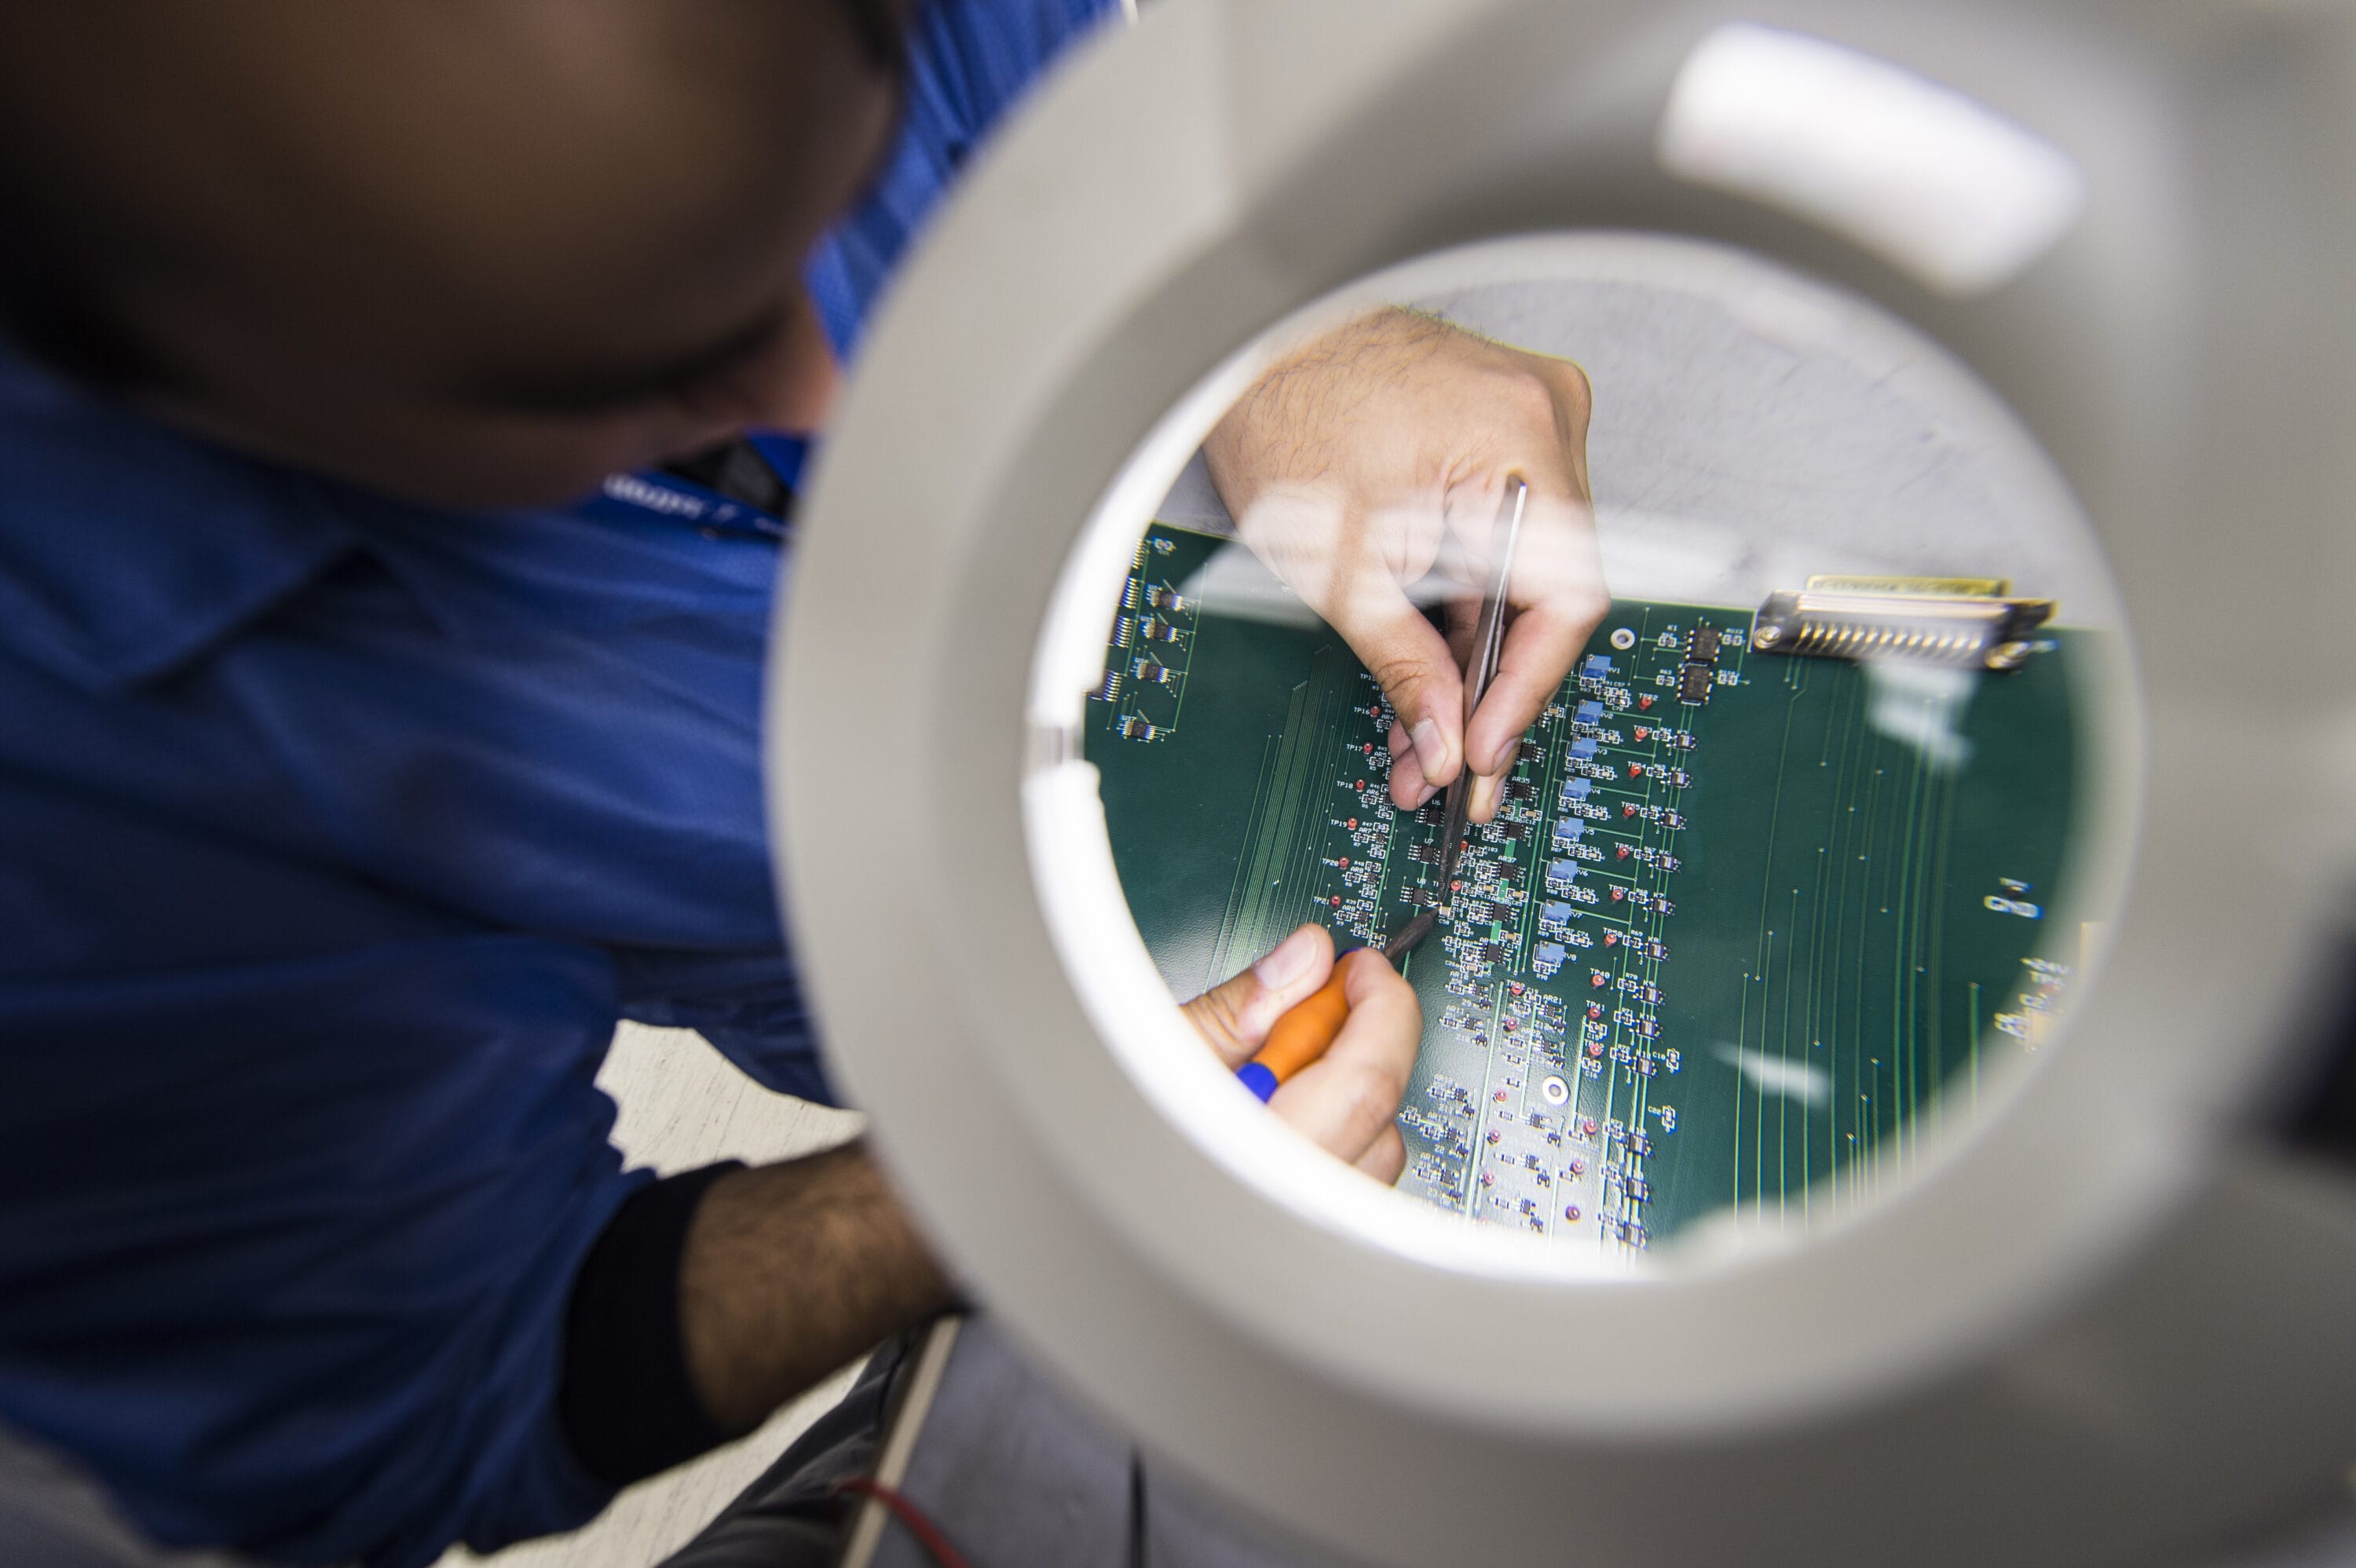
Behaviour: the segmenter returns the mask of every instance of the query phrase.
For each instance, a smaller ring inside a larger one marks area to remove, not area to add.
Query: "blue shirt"
[[[824,1099],[826,1085],[772,897],[758,779],[758,688],[779,545],[633,508],[455,515],[403,504],[208,446],[0,356],[0,1420],[88,1466],[153,1536],[302,1563],[428,1563],[455,1538],[482,1549],[580,1522],[607,1499],[567,1452],[554,1409],[563,1309],[575,1269],[612,1212],[640,1183],[607,1142],[613,1106],[592,1083],[618,1018],[694,1027],[768,1087]],[[1005,0],[937,8],[920,23],[906,126],[884,178],[810,261],[812,292],[846,349],[894,261],[974,142],[1056,48],[1108,7],[1105,0]]]

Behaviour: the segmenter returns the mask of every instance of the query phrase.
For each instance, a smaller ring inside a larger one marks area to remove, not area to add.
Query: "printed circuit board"
[[[2046,918],[2065,871],[2078,744],[2070,703],[2069,633],[2051,634],[2008,674],[1770,656],[1749,647],[1751,610],[1619,601],[1524,743],[1497,821],[1470,830],[1443,924],[1404,965],[1424,1005],[1426,1033],[1399,1123],[1409,1155],[1402,1189],[1465,1216],[1621,1253],[1644,1249],[1714,1213],[1789,1223],[1904,1165],[1921,1131],[1975,1098],[1994,1054],[2032,1049],[2077,960],[2078,941]],[[1440,804],[1396,813],[1387,800],[1389,711],[1375,681],[1333,632],[1307,622],[1223,613],[1189,591],[1222,541],[1156,525],[1141,543],[1089,715],[1085,754],[1098,768],[1116,860],[1140,931],[1176,994],[1187,997],[1237,971],[1305,919],[1326,923],[1344,945],[1377,943],[1438,898]]]

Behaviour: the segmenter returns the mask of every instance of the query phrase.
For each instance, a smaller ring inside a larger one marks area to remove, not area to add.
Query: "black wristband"
[[[666,1178],[635,1194],[618,1209],[586,1257],[575,1279],[568,1306],[559,1399],[561,1425],[575,1457],[593,1477],[616,1488],[677,1465],[727,1440],[695,1395],[686,1362],[680,1312],[681,1263],[689,1228],[707,1188],[742,1164],[733,1160]]]

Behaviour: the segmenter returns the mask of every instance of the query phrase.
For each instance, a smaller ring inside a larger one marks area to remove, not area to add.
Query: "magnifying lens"
[[[1174,995],[1199,995],[1314,922],[1345,945],[1393,946],[1426,1022],[1399,1121],[1398,1189],[1451,1217],[1557,1243],[1519,1267],[1626,1275],[1673,1240],[1723,1253],[1791,1240],[1934,1157],[1936,1135],[2009,1094],[2097,955],[2135,806],[2136,705],[2120,609],[2086,522],[2025,432],[1958,363],[1879,310],[1733,251],[1655,236],[1587,233],[1478,245],[1395,268],[1309,314],[1342,326],[1274,333],[1309,349],[1211,379],[1274,389],[1213,428],[1252,420],[1297,440],[1290,407],[1333,354],[1377,355],[1435,455],[1461,451],[1430,425],[1462,421],[1476,453],[1512,413],[1435,411],[1411,389],[1451,350],[1477,368],[1440,385],[1478,399],[1512,343],[1536,377],[1577,357],[1597,405],[1586,440],[1544,432],[1593,482],[1547,496],[1506,468],[1430,485],[1380,455],[1365,480],[1289,460],[1273,485],[1228,473],[1250,505],[1237,517],[1205,463],[1190,463],[1144,525],[1108,507],[1097,522],[1127,557],[1116,588],[1083,544],[1043,641],[1033,699],[1081,766],[1042,790],[1031,827],[1071,969],[1117,970],[1108,891],[1071,885],[1100,837],[1138,933]],[[1432,657],[1499,692],[1499,641],[1551,688],[1525,701],[1514,762],[1488,785],[1402,788],[1425,674],[1398,667],[1419,633]],[[1234,1111],[1189,1094],[1201,1061],[1142,1037],[1124,1059],[1216,1151]],[[1350,441],[1401,441],[1363,376],[1335,379]],[[1108,1000],[1108,1035],[1144,1008]]]
[[[1040,1362],[1237,1503],[1371,1562],[1772,1559],[2082,1562],[2203,1549],[2337,1496],[2356,1445],[2356,1215],[2322,1099],[2350,816],[2335,604],[2344,583],[2345,268],[2348,20],[2317,9],[2218,9],[2190,30],[2130,7],[1636,7],[1272,1],[1173,7],[1058,80],[960,198],[884,317],[813,495],[774,684],[772,775],[789,912],[840,1065],[937,1242]],[[1351,478],[1465,411],[1340,421],[1363,455],[1269,477],[1220,453],[1254,400],[1386,321],[1506,363],[1576,367],[1575,484],[1497,464],[1370,487]],[[1177,1005],[1247,969],[1305,923],[1376,947],[1431,917],[1395,962],[1419,1014],[1382,1158],[1338,1159],[1220,1042]],[[1477,684],[1487,600],[1529,721],[1462,817],[1421,783],[1413,697],[1363,609],[1395,600]]]

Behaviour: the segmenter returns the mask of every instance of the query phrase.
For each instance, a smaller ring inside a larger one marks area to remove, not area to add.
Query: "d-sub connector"
[[[1869,661],[1888,659],[2003,671],[2018,667],[2032,650],[2031,635],[2055,613],[2055,602],[1976,594],[1956,594],[1928,587],[1922,592],[1851,592],[1820,590],[1813,581],[1807,590],[1770,594],[1756,614],[1750,641],[1757,653]]]

